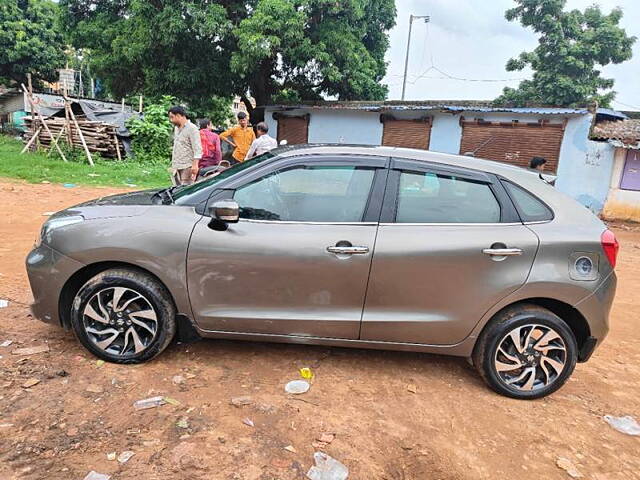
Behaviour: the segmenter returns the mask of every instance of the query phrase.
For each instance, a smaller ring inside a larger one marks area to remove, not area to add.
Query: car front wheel
[[[480,337],[474,351],[473,362],[483,379],[494,391],[513,398],[524,399],[533,399],[545,396],[559,389],[573,373],[577,359],[577,345],[575,337],[568,325],[552,312],[536,305],[520,304],[509,308],[499,314],[487,325]]]
[[[144,272],[132,269],[110,269],[96,275],[83,285],[76,295],[72,305],[71,318],[73,329],[80,342],[96,356],[106,361],[118,363],[140,363],[155,357],[166,348],[174,336],[176,331],[175,308],[168,292],[157,280]]]

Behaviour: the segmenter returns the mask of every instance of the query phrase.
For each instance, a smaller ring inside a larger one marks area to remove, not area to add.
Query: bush
[[[167,110],[176,103],[176,99],[171,96],[163,96],[158,102],[147,105],[142,118],[132,118],[126,123],[133,136],[132,148],[135,160],[141,163],[149,163],[153,164],[158,163],[168,164],[171,158],[172,144],[172,126],[168,119]]]

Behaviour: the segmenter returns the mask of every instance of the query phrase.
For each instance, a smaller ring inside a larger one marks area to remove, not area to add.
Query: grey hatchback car
[[[586,361],[608,332],[608,317],[616,287],[615,265],[618,245],[614,236],[597,217],[528,170],[469,157],[400,148],[333,145],[282,147],[226,170],[219,175],[190,186],[135,192],[96,199],[56,213],[44,224],[38,242],[25,261],[34,297],[33,312],[39,319],[73,330],[81,343],[96,356],[109,362],[136,363],[154,358],[176,337],[187,340],[201,337],[400,350],[455,355],[469,358],[487,384],[499,393],[516,398],[538,398],[557,390],[573,372],[576,362]]]

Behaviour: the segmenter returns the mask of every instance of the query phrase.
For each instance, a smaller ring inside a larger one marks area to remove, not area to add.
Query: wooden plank
[[[78,124],[76,117],[71,108],[69,108],[69,113],[79,135],[88,160],[90,165],[94,167],[94,163],[91,154],[85,141],[85,138]]]
[[[64,129],[60,129],[59,133],[58,134],[51,144],[51,145],[47,154],[47,157],[49,157],[54,148],[58,143],[59,139],[60,139],[64,132]]]
[[[20,153],[22,154],[26,152],[31,146],[38,137],[43,127],[39,127],[37,131],[33,134],[28,142],[25,146]]]
[[[44,127],[51,137],[53,137],[50,130],[46,120],[42,115],[39,110],[39,109],[35,104],[33,100],[33,96],[28,92],[24,84],[21,84],[22,90],[27,94],[30,105],[37,113],[42,121]],[[58,145],[55,145],[58,151],[64,161],[67,162],[67,160],[62,151]]]
[[[113,137],[115,142],[115,146],[117,157],[119,161],[122,161],[119,144],[119,139],[118,141],[117,135],[114,134]]]

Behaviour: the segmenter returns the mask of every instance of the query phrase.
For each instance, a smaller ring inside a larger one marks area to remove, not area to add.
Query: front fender
[[[192,315],[187,289],[186,259],[189,242],[194,226],[201,216],[194,211],[192,206],[152,206],[142,215],[134,217],[93,219],[76,224],[67,229],[61,229],[53,235],[51,247],[68,257],[82,264],[89,266],[100,263],[112,262],[132,265],[148,271],[160,279],[173,296],[178,312],[190,316]]]

